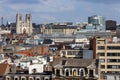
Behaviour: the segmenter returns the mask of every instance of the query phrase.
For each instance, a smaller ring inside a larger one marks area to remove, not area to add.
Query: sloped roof
[[[67,59],[59,58],[61,59],[54,60],[53,65],[54,66],[58,65],[59,64],[65,67],[69,66],[70,67],[86,67],[90,65],[91,63],[92,65],[93,60],[91,59]]]
[[[0,64],[0,76],[3,76],[6,72],[6,70],[9,65],[7,64]]]
[[[91,59],[87,60],[89,59],[69,59],[68,61],[67,59],[65,66],[71,66],[82,67],[86,67],[90,65],[91,63],[92,65],[92,60]]]

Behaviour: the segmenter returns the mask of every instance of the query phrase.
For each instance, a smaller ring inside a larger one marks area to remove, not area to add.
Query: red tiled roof
[[[21,51],[17,53],[20,54],[25,54],[27,56],[33,56],[34,54],[30,51]]]

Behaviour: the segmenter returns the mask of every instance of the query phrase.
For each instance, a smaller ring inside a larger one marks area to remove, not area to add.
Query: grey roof
[[[77,29],[77,26],[73,26],[63,25],[56,25],[52,26],[46,26],[46,28],[51,29]]]
[[[86,67],[90,65],[91,63],[92,65],[93,59],[61,59],[63,58],[55,60],[54,59],[53,66],[53,67],[59,64],[65,67],[69,66],[70,67]]]
[[[84,38],[88,38],[84,35],[78,34],[74,35],[77,37],[75,38],[80,38],[80,39]]]
[[[92,36],[103,36],[101,37],[106,36],[111,36],[112,35],[111,32],[98,31],[80,31],[76,33],[76,34],[80,35],[79,34],[87,36],[87,37]]]

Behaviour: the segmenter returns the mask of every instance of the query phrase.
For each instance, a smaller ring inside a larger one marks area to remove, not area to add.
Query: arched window
[[[36,80],[40,80],[38,77]]]
[[[80,75],[80,76],[84,76],[85,74],[85,70],[83,68],[79,70],[80,72],[79,71]]]
[[[6,77],[6,80],[10,80],[10,77]]]
[[[66,72],[66,76],[69,76],[69,70],[67,68]]]
[[[77,76],[77,73],[75,69],[73,71],[73,76]]]
[[[25,35],[26,33],[26,29],[24,27],[23,32]]]
[[[33,78],[29,78],[29,80],[35,80]]]
[[[80,73],[81,73],[81,76],[84,76],[84,71],[82,69]]]
[[[17,77],[15,78],[13,79],[15,80],[19,80],[19,78]]]
[[[21,78],[21,80],[26,80],[26,78]]]

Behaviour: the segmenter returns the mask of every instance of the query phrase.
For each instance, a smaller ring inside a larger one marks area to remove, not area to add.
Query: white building
[[[43,73],[44,68],[44,64],[38,63],[37,64],[33,64],[29,65],[29,74],[36,73]]]

